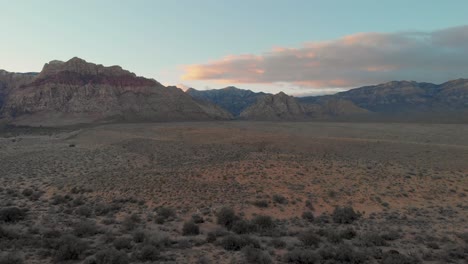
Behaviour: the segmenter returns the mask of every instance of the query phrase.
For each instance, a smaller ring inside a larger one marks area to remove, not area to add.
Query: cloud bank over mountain
[[[382,33],[374,32],[353,34],[332,41],[313,42],[305,43],[301,48],[292,48],[280,47],[258,55],[254,54],[232,55],[213,61],[201,64],[188,65],[184,68],[185,72],[182,78],[186,80],[212,80],[224,83],[242,83],[263,84],[282,83],[309,88],[328,88],[335,87],[339,88],[354,87],[396,80],[410,80],[440,83],[452,79],[467,77],[468,73],[468,26],[461,26],[429,32],[414,31],[391,33]]]

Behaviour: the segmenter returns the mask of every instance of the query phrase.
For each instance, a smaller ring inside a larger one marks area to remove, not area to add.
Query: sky
[[[233,1],[211,0],[73,0],[14,0],[0,0],[0,19],[2,38],[0,42],[0,69],[16,72],[39,72],[45,63],[55,59],[65,61],[76,56],[91,62],[106,65],[119,65],[141,76],[155,79],[164,84],[201,89],[215,89],[230,86],[275,93],[281,91],[294,95],[307,95],[332,93],[356,87],[396,80],[410,80],[440,83],[452,79],[468,77],[468,0],[431,1],[409,0],[380,1],[370,0],[327,0],[239,0]]]

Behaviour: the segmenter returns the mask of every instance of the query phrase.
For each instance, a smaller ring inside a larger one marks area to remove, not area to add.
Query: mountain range
[[[0,70],[0,117],[8,122],[27,125],[62,125],[82,123],[123,121],[128,122],[151,121],[191,121],[240,119],[245,120],[340,120],[344,121],[363,120],[379,121],[468,122],[468,79],[459,79],[440,84],[422,83],[406,81],[394,81],[382,84],[357,88],[331,95],[303,97],[292,97],[282,92],[277,94],[258,93],[233,87],[214,90],[198,90],[191,88],[185,92],[174,86],[165,87],[155,80],[138,76],[118,66],[105,66],[88,62],[76,57],[65,62],[53,60],[45,65],[40,73],[13,73]]]
[[[154,80],[138,76],[117,66],[107,67],[87,62],[78,58],[73,58],[67,62],[55,61],[45,64],[41,72],[37,74],[3,74],[0,83],[2,97],[1,114],[4,118],[20,124],[37,124],[44,125],[84,123],[108,121],[182,121],[227,119],[231,117],[229,113],[221,108],[208,102],[199,102],[176,87],[166,87]]]

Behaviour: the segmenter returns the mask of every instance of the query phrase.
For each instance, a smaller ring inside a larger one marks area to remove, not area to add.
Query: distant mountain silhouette
[[[147,121],[186,121],[209,120],[228,120],[236,118],[247,120],[329,120],[352,121],[381,121],[468,122],[468,79],[460,79],[437,84],[409,81],[394,81],[382,84],[362,87],[331,95],[294,98],[282,92],[278,94],[257,93],[233,87],[216,90],[201,91],[190,88],[185,92],[173,86],[166,87],[155,80],[138,76],[118,66],[107,67],[87,62],[79,58],[73,58],[67,62],[55,61],[45,64],[41,73],[13,73],[0,70],[0,117],[10,122],[29,125],[60,125],[95,122],[122,121],[130,122]]]
[[[244,110],[251,105],[257,102],[257,98],[258,99],[268,94],[262,92],[258,93],[248,90],[240,89],[232,86],[221,89],[205,90],[197,90],[193,88],[189,88],[186,92],[192,96],[192,97],[208,101],[220,106],[230,112],[234,116],[238,116]]]
[[[410,119],[428,121],[432,119],[437,119],[443,121],[447,118],[453,121],[467,121],[466,113],[468,112],[468,79],[459,79],[446,82],[439,85],[430,83],[422,83],[411,81],[394,81],[377,85],[358,88],[332,95],[303,97],[297,99],[303,104],[322,104],[327,101],[332,100],[346,100],[352,102],[357,106],[367,110],[375,116],[389,118],[396,120]]]

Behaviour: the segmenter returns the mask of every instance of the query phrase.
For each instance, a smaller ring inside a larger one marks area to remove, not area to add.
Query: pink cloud
[[[438,83],[451,79],[467,77],[468,71],[468,26],[464,26],[431,32],[368,33],[359,33],[328,41],[306,43],[299,48],[275,47],[271,50],[259,55],[252,54],[236,55],[230,55],[215,61],[202,64],[191,65],[185,66],[183,80],[212,80],[222,83],[287,83],[304,87],[353,87],[384,82],[394,80],[410,80],[434,82]]]

